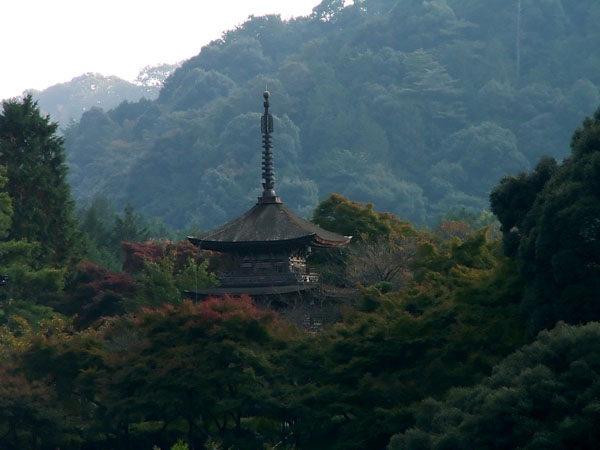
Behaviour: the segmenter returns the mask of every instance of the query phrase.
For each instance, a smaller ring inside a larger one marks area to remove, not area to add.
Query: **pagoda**
[[[313,249],[340,247],[348,243],[352,238],[328,231],[301,217],[285,207],[275,190],[275,179],[272,146],[273,118],[269,111],[269,91],[264,91],[264,114],[261,118],[262,144],[262,163],[263,193],[254,206],[244,214],[221,226],[198,237],[188,237],[189,241],[202,250],[209,250],[229,254],[233,258],[231,270],[219,274],[220,287],[197,291],[200,295],[248,294],[257,295],[286,294],[313,289],[319,285],[319,274],[307,270],[306,258]]]

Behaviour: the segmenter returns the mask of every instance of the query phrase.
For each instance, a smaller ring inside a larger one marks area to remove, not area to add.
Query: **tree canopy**
[[[596,349],[600,341],[600,324],[594,323],[578,328],[561,323],[554,330],[541,332],[536,341],[511,355],[495,367],[492,375],[474,387],[453,389],[444,401],[427,400],[422,403],[416,421],[416,426],[392,438],[387,450],[446,449],[563,449],[567,448],[590,449],[598,448],[600,437],[597,426],[598,414],[598,379],[600,363]]]
[[[561,165],[550,159],[542,159],[532,173],[506,177],[490,194],[492,209],[501,222],[506,252],[517,261],[526,284],[522,302],[522,311],[534,331],[553,326],[556,321],[561,320],[575,324],[600,319],[600,275],[598,262],[600,258],[600,227],[597,220],[600,215],[600,193],[598,182],[600,175],[600,108],[593,117],[587,118],[574,134],[571,143],[572,153]]]

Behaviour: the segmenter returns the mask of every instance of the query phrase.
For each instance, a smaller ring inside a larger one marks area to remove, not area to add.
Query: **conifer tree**
[[[70,188],[66,180],[67,170],[64,152],[64,139],[56,135],[58,124],[50,121],[50,117],[42,115],[36,102],[29,95],[22,99],[10,99],[2,103],[3,110],[0,116],[0,164],[6,167],[7,184],[6,189],[8,195],[12,200],[12,221],[7,238],[16,240],[37,241],[42,243],[38,263],[63,266],[73,259],[75,247],[79,239],[73,216],[74,203],[71,197]]]

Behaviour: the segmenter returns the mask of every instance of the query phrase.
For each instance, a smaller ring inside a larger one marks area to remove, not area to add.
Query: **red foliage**
[[[88,261],[84,261],[78,265],[77,270],[78,274],[76,279],[78,284],[85,284],[97,291],[111,291],[125,296],[134,293],[135,289],[134,280],[131,275],[124,273],[115,273],[104,267],[95,264]]]
[[[131,296],[135,293],[135,282],[132,276],[126,273],[115,273],[108,269],[86,261],[79,264],[77,268],[77,275],[66,291],[65,296],[59,307],[59,311],[71,315],[78,315],[76,323],[79,327],[85,327],[99,318],[123,313],[123,298]]]
[[[166,304],[154,309],[148,308],[143,308],[134,320],[138,324],[146,324],[154,321],[158,318],[168,316],[183,321],[182,325],[205,328],[232,321],[243,322],[258,322],[264,324],[276,322],[276,314],[271,311],[262,310],[255,307],[250,297],[245,294],[239,297],[224,296],[216,298],[212,297],[200,302],[194,302],[187,299],[177,306]]]
[[[168,257],[174,257],[175,271],[179,271],[186,265],[190,258],[197,260],[199,256],[197,248],[188,241],[170,242],[172,241],[160,242],[150,241],[145,243],[138,243],[122,242],[121,246],[125,253],[125,261],[123,265],[123,270],[131,274],[136,274],[142,271],[145,261],[154,262],[159,262]]]
[[[237,297],[232,297],[228,295],[221,297],[210,297],[200,302],[194,302],[191,300],[184,300],[181,305],[175,306],[168,304],[164,304],[157,308],[142,308],[143,314],[167,314],[172,312],[181,313],[191,316],[208,314],[213,315],[209,311],[214,312],[220,316],[226,316],[233,313],[242,313],[245,315],[259,317],[265,315],[270,315],[274,314],[273,312],[261,310],[255,307],[250,296],[244,294]]]

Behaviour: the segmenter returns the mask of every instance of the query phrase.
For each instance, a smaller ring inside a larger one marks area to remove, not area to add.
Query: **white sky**
[[[132,81],[142,67],[148,65],[177,62],[197,55],[203,45],[221,36],[222,32],[241,24],[249,15],[280,14],[285,19],[295,16],[308,15],[321,0],[83,0],[0,0],[0,100],[19,95],[26,89],[43,89],[54,84],[68,81],[86,72],[96,72],[106,75],[114,75]]]

